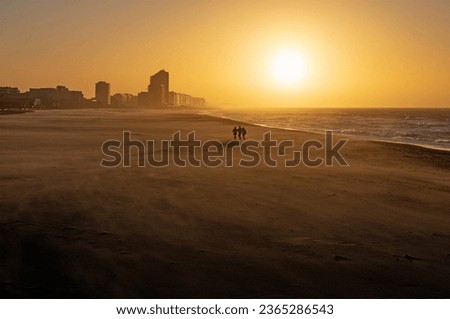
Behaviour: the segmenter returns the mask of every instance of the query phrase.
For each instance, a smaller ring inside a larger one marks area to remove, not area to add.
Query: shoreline
[[[115,111],[120,113],[138,111],[143,112],[147,111],[159,113],[171,112],[175,112],[178,114],[192,114],[230,121],[232,125],[237,124],[243,124],[256,127],[280,130],[288,132],[295,132],[307,134],[312,134],[322,136],[326,130],[321,132],[281,127],[258,123],[253,123],[248,121],[233,119],[232,117],[203,113],[199,113],[199,110],[191,109],[187,110],[183,109],[170,108],[166,109],[128,108],[130,109],[122,108],[114,108],[106,107],[104,108],[89,109],[79,108],[73,108],[47,109],[28,111],[23,111],[7,113],[0,113],[0,115],[9,115],[30,113],[44,111],[69,111],[74,110],[85,111],[83,110],[92,111]],[[354,135],[342,133],[336,133],[332,130],[334,135],[348,139],[349,138],[357,140],[406,146],[417,147],[427,150],[444,152],[450,154],[450,148],[440,147],[435,145],[401,141],[397,141],[361,135]]]
[[[432,145],[412,143],[401,141],[394,141],[383,139],[372,138],[368,136],[358,135],[354,135],[342,133],[335,133],[335,131],[331,130],[335,136],[341,136],[347,138],[353,138],[357,140],[360,140],[372,142],[378,142],[382,143],[403,145],[419,147],[427,150],[442,151],[450,154],[450,148],[444,148]],[[290,128],[286,128],[257,123],[253,123],[245,121],[240,120],[236,120],[230,117],[217,115],[213,115],[204,113],[195,113],[203,116],[209,116],[215,118],[228,120],[238,124],[242,124],[271,129],[283,130],[289,132],[295,132],[311,134],[319,135],[323,135],[326,130],[322,133],[315,131],[302,130],[298,129]]]

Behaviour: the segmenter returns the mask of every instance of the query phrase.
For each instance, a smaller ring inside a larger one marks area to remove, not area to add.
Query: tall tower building
[[[106,82],[102,81],[96,83],[95,90],[95,97],[97,101],[105,105],[109,105],[110,103],[110,84]]]
[[[155,106],[164,106],[168,104],[169,80],[169,73],[164,70],[160,70],[160,71],[150,77],[150,84],[148,87],[149,99],[150,105]]]

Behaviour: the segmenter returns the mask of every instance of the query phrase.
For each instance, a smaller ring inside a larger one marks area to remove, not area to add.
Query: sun
[[[278,83],[284,87],[294,87],[298,85],[306,79],[307,71],[307,67],[306,62],[303,56],[299,52],[290,49],[286,49],[277,53],[273,58],[271,68],[271,73],[273,77]]]

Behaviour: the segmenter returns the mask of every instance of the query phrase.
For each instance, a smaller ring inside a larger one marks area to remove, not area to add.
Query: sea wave
[[[340,134],[380,141],[399,143],[412,144],[428,148],[450,150],[450,123],[449,119],[450,109],[363,109],[359,110],[349,109],[314,110],[296,109],[285,109],[283,110],[275,110],[252,112],[224,110],[210,110],[202,113],[208,115],[264,127],[307,132],[316,133],[322,133],[327,130],[332,130]]]

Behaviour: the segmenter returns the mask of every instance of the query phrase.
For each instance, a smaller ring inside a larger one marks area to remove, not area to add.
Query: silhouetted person
[[[238,131],[238,135],[240,141],[241,139],[242,129],[240,125],[237,130]]]
[[[238,132],[238,129],[235,127],[237,126],[235,126],[232,131],[234,138],[235,140]]]
[[[241,129],[242,137],[245,141],[246,137],[247,132],[245,128],[246,127],[242,127]]]

